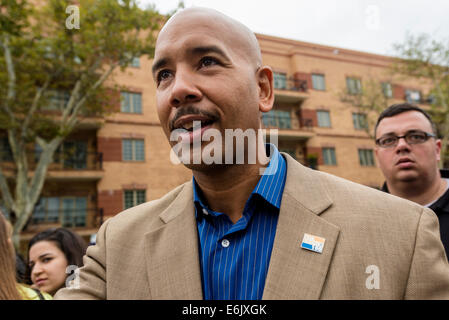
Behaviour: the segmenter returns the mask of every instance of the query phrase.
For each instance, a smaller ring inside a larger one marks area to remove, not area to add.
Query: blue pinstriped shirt
[[[194,199],[199,238],[200,261],[202,276],[203,297],[207,300],[260,300],[262,297],[274,240],[280,207],[286,176],[286,162],[274,145],[266,145],[271,147],[270,163],[246,203],[242,217],[234,225],[226,214],[212,211],[205,205],[201,191],[193,178]]]

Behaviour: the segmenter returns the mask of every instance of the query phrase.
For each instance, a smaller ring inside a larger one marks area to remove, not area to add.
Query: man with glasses
[[[392,105],[380,114],[375,129],[376,148],[375,154],[381,169],[386,179],[382,189],[386,192],[412,201],[432,209],[438,215],[440,226],[440,235],[448,257],[449,255],[449,170],[438,170],[438,163],[440,159],[441,141],[437,138],[435,125],[428,114],[420,108],[409,103]]]

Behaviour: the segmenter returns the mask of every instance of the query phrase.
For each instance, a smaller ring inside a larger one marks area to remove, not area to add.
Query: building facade
[[[114,73],[114,81],[124,88],[120,91],[111,94],[115,112],[102,119],[89,119],[81,124],[62,145],[50,167],[41,198],[22,236],[24,244],[36,233],[44,229],[61,226],[71,228],[89,241],[90,236],[95,234],[102,222],[127,208],[158,198],[182,183],[191,179],[191,172],[181,165],[175,165],[170,160],[170,147],[159,123],[155,102],[155,87],[150,70],[152,61],[142,56],[123,72]],[[305,165],[372,187],[379,187],[384,180],[374,158],[374,143],[367,120],[377,116],[364,113],[352,105],[342,102],[341,92],[355,95],[361,93],[364,81],[372,79],[381,83],[390,104],[409,100],[426,108],[424,101],[428,86],[415,80],[400,79],[386,72],[393,60],[389,57],[258,34],[264,64],[271,66],[274,72],[275,102],[273,110],[260,117],[264,127],[278,129],[278,146],[280,150],[288,153]],[[11,165],[7,158],[3,158],[2,167],[6,168]],[[64,103],[64,97],[55,96],[55,103]]]

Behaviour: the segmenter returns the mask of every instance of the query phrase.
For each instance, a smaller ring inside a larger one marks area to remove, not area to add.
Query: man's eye
[[[381,144],[386,145],[390,144],[395,142],[396,138],[394,137],[386,137],[380,140]]]
[[[424,141],[426,138],[426,136],[422,134],[416,133],[417,134],[413,134],[409,135],[409,139],[411,139],[413,141]]]
[[[157,77],[157,82],[159,83],[164,80],[165,80],[170,77],[171,73],[170,71],[166,70],[160,70],[162,71],[158,72]]]
[[[200,67],[206,67],[219,64],[218,60],[212,57],[203,57],[200,61]]]

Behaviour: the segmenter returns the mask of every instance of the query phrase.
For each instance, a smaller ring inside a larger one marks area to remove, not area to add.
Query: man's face
[[[410,182],[434,179],[438,173],[438,162],[440,159],[441,142],[432,138],[421,144],[415,144],[409,145],[404,138],[400,138],[396,146],[387,148],[383,148],[376,145],[375,154],[381,169],[388,183],[392,184],[400,182]],[[377,128],[376,135],[377,139],[386,135],[404,136],[407,132],[414,130],[419,130],[429,133],[433,133],[431,125],[427,118],[422,113],[415,111],[406,111],[395,116],[382,119]]]
[[[257,73],[259,68],[253,61],[249,61],[249,56],[242,47],[240,38],[235,36],[226,26],[226,24],[207,17],[183,14],[167,25],[161,32],[157,41],[153,67],[153,76],[156,83],[156,99],[158,115],[164,131],[169,138],[172,131],[181,128],[190,130],[194,121],[201,121],[202,132],[195,130],[190,135],[204,134],[207,129],[213,128],[218,130],[225,137],[224,130],[241,128],[244,132],[247,128],[258,129],[260,125],[260,110],[264,111],[260,106],[260,93]],[[177,142],[170,142],[173,146]]]

